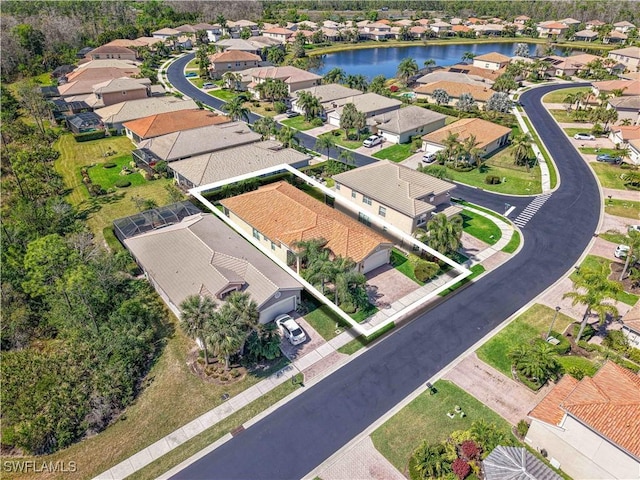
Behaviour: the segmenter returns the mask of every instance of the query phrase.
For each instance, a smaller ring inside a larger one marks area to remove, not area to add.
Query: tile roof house
[[[516,17],[515,16],[514,23],[524,25],[527,21],[531,20],[531,18],[525,15],[521,15]]]
[[[477,75],[455,72],[441,69],[443,70],[437,70],[420,77],[415,82],[422,85],[442,81],[447,81],[459,83],[463,83],[471,85],[475,85],[481,87],[491,87],[494,82],[483,77]]]
[[[347,210],[358,213],[352,206],[356,204],[374,216],[381,217],[393,226],[410,235],[418,228],[424,228],[432,214],[444,211],[449,217],[462,209],[450,204],[451,193],[456,189],[456,185],[390,161],[384,160],[335,175],[336,203]]]
[[[560,36],[565,34],[568,30],[569,26],[563,23],[555,21],[548,21],[539,23],[536,28],[541,38],[546,38],[546,37],[555,35]]]
[[[183,33],[176,29],[172,28],[162,28],[162,29],[152,32],[152,36],[155,38],[166,39],[169,37],[174,36],[178,36],[182,34],[180,33]]]
[[[611,131],[609,135],[609,139],[613,142],[616,148],[626,148],[629,141],[634,140],[640,139],[640,125],[634,125],[630,126],[612,126]]]
[[[623,44],[627,41],[629,35],[618,31],[614,30],[605,35],[603,39],[603,43],[608,44],[612,43]]]
[[[484,155],[487,155],[507,144],[511,133],[511,129],[479,118],[468,118],[459,120],[440,129],[423,136],[423,148],[426,153],[434,153],[443,149],[445,141],[450,134],[457,135],[458,142],[463,142],[472,135],[475,137],[477,143],[476,147],[484,151]]]
[[[93,93],[84,101],[93,108],[99,108],[111,105],[125,101],[140,99],[151,96],[151,82],[148,78],[138,79],[123,77],[95,84],[93,88]]]
[[[294,36],[295,32],[286,28],[279,27],[275,27],[270,29],[265,30],[261,33],[266,37],[276,39],[282,42],[285,42]]]
[[[640,140],[629,140],[629,160],[635,165],[640,165]],[[640,336],[640,331],[638,333]],[[640,328],[640,324],[638,327]]]
[[[272,66],[251,69],[251,81],[248,85],[248,89],[255,98],[259,98],[260,93],[255,87],[268,79],[281,79],[287,86],[290,94],[298,90],[305,88],[309,88],[321,84],[322,76],[291,66],[281,66],[279,67]]]
[[[179,306],[189,295],[206,295],[211,297],[219,304],[233,291],[247,292],[257,304],[261,323],[267,323],[280,314],[294,311],[300,299],[302,285],[259,251],[221,220],[211,214],[198,214],[186,217],[178,223],[153,230],[125,239],[124,244],[145,272],[148,279],[173,312],[180,316]]]
[[[92,60],[107,59],[134,60],[138,59],[135,51],[131,49],[119,46],[104,45],[93,50],[87,54],[87,58]]]
[[[614,30],[615,30],[622,33],[627,33],[631,30],[637,28],[634,24],[626,20],[624,21],[617,22],[613,24]]]
[[[179,131],[144,140],[139,144],[139,148],[133,152],[134,160],[151,166],[158,161],[170,162],[187,158],[236,146],[258,142],[261,136],[250,129],[245,122],[231,122],[217,125],[211,125]]]
[[[640,95],[634,95],[630,96],[625,96],[609,98],[607,101],[607,108],[614,108],[618,113],[618,121],[622,121],[626,119],[630,119],[633,125],[640,125]]]
[[[280,142],[274,141],[264,141],[235,147],[195,156],[170,163],[168,167],[179,184],[189,188],[209,184],[283,164],[287,164],[295,168],[301,168],[309,165],[311,156],[290,148],[284,148]]]
[[[340,119],[344,105],[348,103],[353,103],[357,110],[364,113],[368,118],[395,110],[399,109],[403,105],[401,101],[379,95],[374,93],[369,92],[357,96],[344,98],[334,102],[336,106],[333,111],[329,112],[327,116],[329,125],[340,126]]]
[[[588,64],[602,58],[594,55],[584,53],[566,57],[562,56],[554,56],[544,57],[543,60],[549,63],[549,67],[547,71],[550,75],[557,76],[572,76],[589,69]]]
[[[252,235],[281,260],[290,265],[296,264],[296,242],[324,238],[327,242],[326,246],[334,255],[351,258],[356,264],[359,272],[366,273],[389,262],[392,245],[387,239],[349,216],[317,200],[286,182],[278,182],[261,187],[257,190],[222,200],[222,204],[226,215],[246,232]]]
[[[529,414],[532,422],[525,439],[526,443],[540,451],[544,450],[553,463],[574,478],[603,479],[624,479],[637,478],[640,467],[640,383],[640,376],[608,360],[592,378],[587,376],[579,381],[566,374]]]
[[[61,97],[67,97],[85,95],[87,97],[92,94],[95,85],[115,79],[125,77],[131,77],[140,73],[138,67],[130,67],[126,69],[110,67],[105,68],[89,68],[77,69],[73,72],[67,75],[67,82],[58,86],[58,91]]]
[[[452,25],[446,22],[439,21],[431,24],[429,26],[431,30],[440,36],[447,35],[450,31],[451,33]]]
[[[511,61],[510,57],[501,54],[496,52],[491,52],[486,54],[477,56],[473,58],[473,66],[483,69],[487,69],[495,71],[504,68]]]
[[[434,91],[439,90],[445,90],[449,96],[449,101],[446,105],[455,105],[456,103],[463,94],[470,94],[479,105],[483,105],[495,92],[489,85],[479,86],[474,84],[453,82],[454,81],[439,81],[416,87],[414,90],[418,98],[425,98],[430,103],[437,103],[433,96]]]
[[[593,30],[605,25],[607,24],[601,20],[595,19],[596,20],[592,20],[585,22],[586,29]]]
[[[614,80],[602,81],[596,82],[592,82],[592,90],[597,97],[601,92],[610,93],[614,93],[614,91],[621,91],[622,96],[633,96],[640,95],[640,80],[629,80],[618,79]]]
[[[373,125],[372,132],[383,136],[385,140],[394,143],[406,143],[410,141],[413,136],[426,134],[445,126],[446,115],[441,114],[421,107],[411,105],[372,117],[370,120]]]
[[[297,112],[303,114],[304,110],[297,105],[297,96],[302,92],[307,92],[318,98],[325,112],[328,112],[337,107],[337,102],[335,107],[332,105],[336,102],[342,99],[359,95],[363,93],[359,90],[349,88],[343,85],[337,84],[324,84],[318,85],[308,88],[301,89],[296,92],[296,97],[292,101],[292,110]]]
[[[481,68],[474,65],[458,64],[457,64],[444,68],[444,71],[465,74],[474,77],[482,78],[485,82],[489,82],[492,86],[496,79],[506,71],[506,69],[502,68],[498,70],[494,70],[485,68]]]
[[[95,110],[95,112],[101,117],[107,128],[114,128],[119,131],[123,131],[123,123],[156,114],[174,111],[196,109],[198,105],[192,100],[184,100],[173,97],[152,97],[143,99],[122,102]]]
[[[186,130],[211,125],[216,125],[231,122],[230,118],[224,115],[220,115],[204,109],[197,109],[193,110],[183,110],[152,115],[124,123],[125,134],[137,145],[144,140],[179,131]]]
[[[640,348],[640,302],[637,302],[635,306],[622,317],[622,321],[623,325],[621,330],[626,337],[630,345],[635,348]],[[630,141],[630,145],[635,142],[636,150],[638,153],[638,163],[640,163],[640,140]]]
[[[237,39],[225,39],[219,40],[216,44],[216,46],[225,51],[230,51],[235,50],[258,54],[262,48],[247,40],[241,39]]]
[[[232,71],[230,72],[245,70],[251,68],[258,67],[262,59],[259,55],[240,50],[228,50],[216,53],[208,56],[210,62],[209,71],[211,78],[220,78],[226,72]]]
[[[598,32],[589,29],[585,29],[577,32],[573,35],[573,39],[577,41],[586,41],[590,42],[598,38]]]
[[[631,46],[624,48],[620,49],[612,50],[608,52],[608,58],[611,58],[617,62],[625,65],[626,69],[631,72],[635,72],[640,71],[640,46]]]

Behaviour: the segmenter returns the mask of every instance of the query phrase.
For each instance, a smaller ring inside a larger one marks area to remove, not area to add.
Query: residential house
[[[207,33],[207,38],[210,43],[213,43],[219,41],[223,34],[222,27],[218,24],[199,23],[192,26],[198,31],[203,30]]]
[[[471,85],[475,85],[481,87],[488,87],[490,88],[493,82],[481,76],[456,72],[440,69],[420,77],[415,82],[422,85],[442,81],[446,81],[458,83],[463,83]]]
[[[606,23],[600,20],[597,19],[585,22],[585,25],[586,29],[591,30],[596,30],[605,25],[606,25]]]
[[[210,62],[209,71],[209,75],[213,78],[221,78],[224,73],[245,70],[252,68],[258,67],[261,61],[261,56],[241,50],[226,50],[208,56]]]
[[[128,48],[134,50],[141,47],[150,47],[150,48],[159,43],[162,43],[163,40],[159,38],[149,37],[140,37],[136,39],[115,39],[108,43],[103,46],[112,46],[123,47]]]
[[[525,442],[548,457],[552,465],[560,468],[571,477],[596,480],[626,479],[637,478],[640,470],[640,412],[640,376],[608,360],[593,377],[586,376],[579,381],[566,373],[563,377],[529,414],[532,421],[525,438]]]
[[[257,23],[247,20],[240,20],[236,21],[231,21],[227,22],[227,28],[229,35],[233,38],[240,38],[242,31],[246,28],[250,32],[252,36],[256,36],[260,34],[259,28]]]
[[[81,59],[85,59],[88,54],[95,48],[93,47],[84,47],[77,52],[76,57],[76,58]]]
[[[247,40],[241,39],[224,39],[220,40],[216,43],[216,47],[224,51],[242,51],[258,55],[261,51],[261,47]]]
[[[492,23],[487,23],[489,24],[484,24],[474,25],[471,29],[476,32],[476,36],[500,36],[503,34],[505,26],[500,24]]]
[[[261,136],[251,130],[245,122],[231,122],[226,124],[209,125],[201,127],[178,131],[141,141],[137,149],[133,153],[134,160],[141,166],[153,166],[159,161],[171,162],[203,154],[260,141]]]
[[[99,115],[107,128],[113,128],[120,132],[124,131],[123,124],[126,122],[156,114],[174,111],[196,109],[197,105],[192,99],[184,100],[174,97],[152,97],[149,98],[127,101],[105,107],[95,110],[95,113]]]
[[[390,112],[380,114],[371,118],[372,128],[372,132],[381,135],[387,141],[398,144],[410,142],[414,136],[423,135],[439,129],[445,125],[446,115],[441,114],[418,106],[406,106],[406,107],[394,110]]]
[[[630,22],[625,20],[626,21],[621,21],[613,24],[614,30],[626,34],[633,29],[637,28],[636,27],[633,23]]]
[[[104,129],[104,126],[100,117],[93,112],[85,112],[69,116],[65,118],[67,126],[72,133],[76,134],[80,134]]]
[[[177,183],[187,188],[192,188],[255,172],[267,168],[274,167],[278,165],[287,164],[295,168],[308,167],[311,156],[290,148],[284,148],[280,142],[268,140],[224,149],[209,153],[198,155],[185,159],[171,162],[168,167],[172,173]]]
[[[632,164],[636,165],[640,165],[640,140],[629,140],[629,159]]]
[[[335,126],[340,126],[340,119],[344,106],[348,103],[353,103],[357,111],[364,113],[367,119],[379,115],[399,109],[403,105],[401,101],[383,96],[373,93],[365,93],[360,95],[340,99],[335,101],[336,108],[327,114],[328,123]]]
[[[550,76],[555,76],[559,77],[564,76],[573,76],[589,68],[588,65],[592,62],[602,58],[594,55],[584,53],[582,54],[572,55],[568,57],[560,56],[553,56],[545,57],[541,59],[549,64],[547,72]]]
[[[516,24],[523,25],[527,23],[531,18],[525,15],[522,15],[515,17],[514,22]]]
[[[103,107],[126,101],[146,98],[151,96],[151,82],[148,78],[136,79],[127,77],[117,78],[93,85],[93,94],[84,101],[94,109]]]
[[[110,59],[130,60],[134,61],[137,60],[137,55],[135,51],[125,47],[104,45],[92,50],[88,53],[86,58],[91,60]]]
[[[72,72],[73,72],[76,67],[74,65],[64,64],[66,65],[61,65],[55,68],[50,74],[51,78],[53,78],[57,79],[63,77]]]
[[[453,25],[452,28],[452,33],[457,34],[464,34],[468,33],[472,31],[472,28],[468,26],[464,25]]]
[[[554,21],[549,21],[545,22],[542,22],[537,25],[536,29],[539,33],[539,37],[544,38],[551,36],[562,36],[568,31],[569,27],[565,24],[560,22]]]
[[[321,202],[286,182],[278,182],[261,187],[257,190],[222,200],[223,212],[244,231],[252,235],[275,256],[289,265],[296,265],[300,258],[296,255],[298,242],[322,238],[327,242],[325,246],[333,255],[352,259],[356,263],[358,272],[366,273],[389,262],[392,243],[379,234],[345,214]]]
[[[129,60],[107,59],[102,59],[98,60],[92,60],[79,64],[76,69],[65,76],[66,81],[73,81],[76,76],[88,70],[110,68],[118,69],[122,71],[119,76],[113,78],[118,78],[124,76],[134,76],[140,73],[139,67],[142,62]]]
[[[617,79],[615,80],[602,81],[596,82],[592,82],[592,90],[596,97],[601,93],[606,93],[614,95],[619,92],[623,96],[633,96],[640,95],[640,80],[627,80]]]
[[[211,125],[217,125],[230,122],[230,118],[224,115],[220,115],[205,109],[197,109],[193,110],[182,110],[171,112],[157,114],[124,123],[123,125],[126,136],[131,139],[137,147],[142,141],[168,134],[184,130],[188,130]]]
[[[286,28],[278,27],[277,27],[262,31],[263,36],[269,38],[273,38],[283,43],[294,37],[295,32]]]
[[[272,321],[277,315],[294,311],[300,301],[303,286],[213,214],[199,214],[186,217],[177,223],[150,230],[124,240],[124,244],[144,271],[145,275],[171,310],[180,317],[179,305],[190,295],[209,296],[219,304],[231,293],[236,291],[246,293],[257,303],[260,324]],[[154,218],[149,214],[150,221]]]
[[[615,126],[611,127],[611,131],[609,135],[609,139],[613,142],[616,148],[627,148],[629,140],[635,140],[640,139],[640,125],[633,125],[631,126]]]
[[[587,29],[576,32],[573,37],[573,40],[580,41],[585,41],[590,42],[598,39],[598,32],[593,30]]]
[[[558,22],[568,26],[569,27],[577,27],[581,24],[580,20],[575,19],[570,17],[559,20],[558,21]]]
[[[479,118],[468,118],[459,120],[440,129],[423,136],[423,150],[427,153],[435,153],[445,148],[445,140],[452,134],[457,136],[458,142],[463,142],[473,135],[476,141],[476,148],[480,149],[484,152],[483,156],[489,155],[496,150],[508,144],[511,129]]]
[[[360,36],[363,38],[380,41],[381,40],[385,40],[392,36],[391,30],[391,26],[387,24],[380,22],[376,22],[374,23],[370,23],[364,26],[360,31]]]
[[[295,97],[292,101],[292,110],[302,114],[304,114],[304,110],[298,104],[298,95],[302,92],[307,92],[317,98],[318,98],[325,113],[325,114],[338,107],[337,102],[343,99],[352,97],[363,94],[360,90],[352,89],[342,85],[333,83],[335,84],[321,84],[310,88],[306,88],[298,90]]]
[[[629,96],[613,97],[608,99],[607,108],[612,108],[616,110],[618,114],[618,121],[620,122],[626,119],[630,119],[633,125],[640,125],[640,95]]]
[[[152,36],[155,38],[160,38],[158,39],[166,40],[170,37],[177,37],[181,35],[183,33],[178,30],[173,28],[162,28],[162,29],[152,32]]]
[[[624,48],[609,51],[608,58],[611,58],[617,62],[622,64],[626,66],[627,70],[632,72],[636,71],[640,71],[640,47],[636,46],[632,46]]]
[[[437,103],[432,94],[437,90],[445,90],[449,96],[449,101],[447,105],[455,106],[463,94],[470,94],[479,106],[484,105],[489,98],[496,92],[490,88],[487,84],[482,85],[449,81],[443,80],[416,87],[414,90],[418,98],[426,99],[430,103]]]
[[[410,235],[418,228],[423,228],[434,213],[445,212],[449,217],[462,210],[450,203],[451,193],[456,190],[456,185],[388,160],[384,160],[338,174],[334,176],[337,205],[353,213],[358,213],[358,209],[352,208],[356,205],[374,216],[381,218],[403,232]]]
[[[107,67],[108,68],[90,68],[78,69],[67,76],[68,80],[67,82],[58,86],[59,95],[65,97],[73,97],[77,100],[84,100],[93,94],[94,86],[114,79],[122,78],[123,76],[130,77],[139,73],[139,68],[132,68],[127,69]]]
[[[468,75],[472,77],[478,77],[484,79],[484,81],[492,85],[498,77],[506,71],[506,67],[498,70],[493,70],[485,68],[481,68],[473,65],[467,65],[462,63],[460,64],[456,64],[445,68],[444,71]]]
[[[491,70],[496,71],[505,68],[509,63],[511,59],[509,57],[496,52],[492,52],[487,54],[481,55],[474,57],[473,62],[473,66],[478,68]]]
[[[272,67],[265,67],[255,68],[251,70],[251,81],[247,87],[250,93],[256,98],[260,98],[260,92],[256,87],[268,79],[280,79],[286,84],[290,95],[296,91],[305,88],[309,88],[320,84],[323,78],[316,74],[292,66]]]
[[[636,348],[640,348],[640,302],[637,302],[635,306],[628,311],[622,318],[623,325],[621,330],[627,339],[631,347]],[[635,140],[636,144],[639,148],[636,149],[639,154],[640,152],[640,140]],[[640,163],[640,156],[637,163]]]
[[[605,35],[603,39],[603,43],[608,44],[614,43],[623,44],[627,41],[628,37],[626,34],[614,30]]]
[[[446,22],[439,21],[433,23],[429,25],[430,29],[439,36],[445,36],[449,35],[452,30],[452,25]]]

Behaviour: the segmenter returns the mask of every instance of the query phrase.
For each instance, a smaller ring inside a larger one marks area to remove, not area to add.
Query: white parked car
[[[628,229],[629,232],[633,230],[639,232],[640,232],[640,225],[630,225],[629,224]]]
[[[293,345],[298,345],[304,342],[307,338],[305,333],[295,320],[287,314],[283,314],[276,317],[275,321],[282,333],[285,338]]]
[[[579,140],[586,140],[591,141],[595,140],[595,136],[591,134],[587,133],[577,133],[574,135],[574,139]]]
[[[616,247],[616,248],[614,252],[614,256],[617,258],[626,258],[628,253],[630,249],[630,247],[626,245],[621,244]]]
[[[424,155],[423,156],[422,160],[425,164],[429,164],[435,162],[437,157],[436,154],[437,153],[428,153]]]
[[[369,148],[373,147],[382,143],[382,137],[378,135],[372,135],[363,141],[363,146]]]

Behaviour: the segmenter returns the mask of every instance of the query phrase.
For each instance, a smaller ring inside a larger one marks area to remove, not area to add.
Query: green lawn
[[[624,181],[620,178],[626,171],[621,168],[617,165],[614,165],[602,162],[593,162],[589,164],[594,171],[602,187],[607,188],[623,190],[628,190],[626,187]]]
[[[344,132],[341,128],[321,135],[322,136],[332,136],[337,145],[339,145],[348,149],[356,149],[362,146],[362,141],[354,141],[346,140],[344,136]]]
[[[586,123],[586,121],[582,121],[574,119],[572,113],[565,110],[555,109],[550,109],[549,112],[556,120],[557,122],[562,123]]]
[[[320,305],[304,316],[305,320],[326,340],[328,341],[336,336],[336,329],[344,330],[344,321],[326,305]]]
[[[567,95],[576,93],[581,92],[589,92],[591,89],[588,87],[573,87],[554,91],[547,94],[543,97],[542,101],[545,103],[565,103],[564,100]]]
[[[598,264],[605,265],[609,268],[612,262],[606,258],[593,255],[588,255],[581,264],[579,268],[589,268],[596,269]],[[640,297],[636,295],[623,291],[616,298],[617,301],[624,303],[633,307]],[[576,272],[575,272],[570,275],[571,280],[576,278]]]
[[[493,423],[507,434],[510,432],[510,425],[502,417],[470,395],[449,381],[441,380],[433,384],[438,392],[432,395],[426,393],[422,394],[415,399],[372,433],[371,438],[377,450],[401,472],[405,472],[410,457],[414,450],[425,440],[429,443],[436,443],[447,439],[452,432],[458,430],[468,430],[474,422],[483,419],[489,424]],[[453,419],[447,416],[447,412],[453,412],[456,405],[461,407],[466,416],[462,418],[457,414]]]
[[[189,70],[197,70],[199,67],[199,62],[197,58],[195,58],[189,62],[186,66],[186,69]]]
[[[125,179],[131,182],[130,188],[144,184],[146,181],[140,172],[137,172],[126,175],[120,175],[123,166],[128,166],[132,160],[132,156],[129,154],[116,157],[108,157],[105,162],[99,163],[88,169],[88,173],[93,183],[101,186],[105,189],[113,188],[118,180]],[[116,166],[111,168],[105,168],[104,165],[115,162]]]
[[[383,149],[373,154],[372,156],[379,159],[385,159],[390,160],[394,162],[400,162],[411,156],[414,153],[411,142],[406,144],[396,144],[389,147]]]
[[[580,147],[579,151],[584,154],[608,154],[613,156],[617,156],[621,155],[622,150],[616,149],[601,148],[587,147],[581,148]]]
[[[300,131],[303,131],[315,128],[315,126],[309,122],[306,121],[304,115],[300,115],[295,117],[286,119],[281,121],[282,124],[290,127]]]
[[[408,257],[398,250],[393,247],[391,254],[391,265],[400,272],[421,286],[425,284],[425,283],[418,280],[415,276],[414,272],[414,268]]]
[[[640,220],[640,201],[622,200],[617,199],[605,199],[605,212],[611,215],[634,219],[635,220]],[[640,192],[638,197],[640,199]]]
[[[598,237],[610,242],[617,244],[624,244],[627,240],[626,234],[616,231],[610,230],[599,234]]]
[[[514,253],[518,248],[521,242],[520,235],[518,231],[517,230],[513,230],[511,239],[510,240],[505,246],[502,250],[502,252],[509,253]]]
[[[369,303],[366,308],[362,308],[358,310],[358,311],[354,313],[349,315],[352,319],[358,323],[362,323],[368,318],[377,313],[379,309],[374,305]]]
[[[584,357],[578,356],[558,356],[558,361],[563,368],[564,372],[569,372],[573,368],[577,368],[582,371],[588,376],[592,376],[596,373],[598,369],[594,363],[590,360]]]
[[[503,329],[491,339],[476,351],[479,358],[511,378],[511,361],[508,357],[509,352],[518,345],[525,344],[549,329],[555,313],[555,309],[539,304],[535,304]],[[554,325],[554,331],[563,332],[574,320],[560,312]]]
[[[490,245],[495,244],[501,237],[501,230],[495,223],[486,217],[472,212],[468,210],[464,210],[461,214],[463,221],[463,228],[466,233]]]
[[[546,162],[549,171],[550,179],[550,187],[553,188],[557,185],[557,174],[554,163],[551,160],[550,156],[547,151],[540,139],[533,128],[531,122],[527,117],[523,117],[523,122],[527,125],[530,135],[534,141],[538,146]]]
[[[320,202],[325,203],[325,195],[323,191],[316,187],[304,183],[296,186]]]
[[[202,88],[203,84],[209,79],[199,78],[200,77],[196,78],[189,78],[189,80],[192,84],[198,88]]]
[[[231,100],[238,95],[238,94],[239,93],[224,89],[220,89],[216,90],[212,90],[208,91],[209,95],[213,96],[223,101],[227,102]]]
[[[563,129],[564,131],[569,137],[573,138],[573,136],[577,133],[590,133],[590,129],[587,125],[583,128],[565,128]],[[586,140],[582,142],[586,145],[590,144],[588,140]]]

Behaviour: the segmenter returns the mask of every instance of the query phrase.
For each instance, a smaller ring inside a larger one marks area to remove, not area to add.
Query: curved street
[[[299,479],[312,470],[499,324],[533,299],[573,267],[589,243],[598,225],[601,203],[598,186],[589,168],[541,104],[540,98],[550,91],[571,86],[567,84],[532,89],[520,95],[527,114],[554,159],[562,181],[560,185],[522,229],[524,245],[515,257],[431,310],[419,316],[375,345],[259,422],[183,470],[172,478],[197,479]],[[457,195],[503,213],[504,204],[508,202],[519,212],[533,199],[490,194],[472,188],[460,188]],[[188,96],[219,109],[222,102],[195,88],[182,74],[189,57],[183,57],[168,69],[169,82]],[[359,165],[373,161],[370,157],[355,155]],[[303,145],[313,141],[301,135]]]

